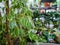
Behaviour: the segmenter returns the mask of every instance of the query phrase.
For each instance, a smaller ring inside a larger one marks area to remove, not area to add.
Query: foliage
[[[1,22],[0,22],[0,43],[1,45],[6,45],[7,40],[6,40],[6,34],[8,33],[6,32],[6,17],[8,17],[8,21],[9,23],[8,23],[8,27],[9,27],[9,34],[12,40],[14,41],[15,45],[19,41],[19,43],[18,44],[20,44],[20,45],[26,45],[27,42],[27,38],[29,38],[31,40],[31,42],[34,41],[36,42],[37,41],[37,42],[47,42],[46,36],[48,36],[50,32],[51,33],[51,30],[54,30],[49,28],[49,27],[46,28],[45,24],[47,24],[47,23],[50,25],[51,22],[52,22],[52,24],[54,24],[54,26],[56,25],[60,25],[60,13],[59,12],[48,12],[48,13],[45,13],[43,14],[41,13],[39,15],[38,10],[36,12],[34,12],[34,14],[32,14],[31,10],[29,9],[26,4],[27,3],[27,0],[11,0],[11,6],[9,7],[9,15],[8,16],[6,16],[6,14],[4,14],[4,16],[3,17],[0,17]],[[36,28],[37,32],[38,30],[42,30],[42,36],[41,35],[38,35],[32,32],[30,32],[30,30]],[[44,17],[45,20],[44,22],[41,22],[41,20],[40,19],[41,17]],[[38,20],[35,20],[33,23],[32,16],[34,20],[35,18],[38,18]],[[57,28],[58,29],[57,26],[53,28]],[[5,7],[3,11],[5,10],[6,6]],[[46,30],[50,30],[46,32]],[[0,3],[2,0],[0,0]],[[56,19],[53,18],[56,18]],[[56,20],[56,19],[58,19]],[[34,25],[34,24],[36,24]],[[4,12],[5,13],[5,12]]]
[[[19,40],[19,43],[20,45],[24,45],[25,44],[26,45],[26,38],[25,38],[28,35],[28,32],[29,30],[34,28],[34,23],[33,24],[32,17],[31,16],[33,15],[32,12],[29,10],[26,4],[27,3],[27,0],[11,0],[11,6],[9,7],[9,15],[7,16],[8,17],[8,21],[9,21],[8,27],[9,26],[9,34],[10,34],[12,40],[14,40],[14,42],[16,42],[15,45],[18,41]],[[6,40],[6,34],[5,33],[6,33],[6,25],[5,24],[6,23],[6,14],[4,14],[4,16],[2,17],[2,24],[3,26],[1,26],[2,27],[2,29],[0,28],[2,30],[2,32],[0,32],[1,34],[0,40],[1,38],[4,38],[1,40],[1,45],[5,45],[7,40]],[[5,10],[6,6],[5,6],[4,10]],[[3,35],[3,33],[5,34]],[[2,43],[3,41],[4,43]],[[0,0],[1,1],[1,0]],[[21,10],[22,9],[22,10]],[[16,10],[17,10],[17,11]],[[21,10],[21,11],[20,10]],[[16,11],[16,12],[15,11]],[[4,12],[5,13],[5,12]],[[17,12],[17,13],[16,13]],[[4,36],[5,36],[5,37]],[[12,39],[13,38],[13,39]],[[16,40],[16,41],[15,41]]]
[[[32,14],[34,14],[34,16],[33,16],[34,18],[33,19],[34,19],[34,23],[36,27],[39,30],[39,29],[42,30],[43,34],[42,36],[45,37],[47,43],[49,39],[48,38],[53,38],[56,39],[56,37],[55,37],[56,35],[60,35],[56,33],[56,34],[52,34],[52,35],[55,35],[55,36],[50,36],[51,32],[53,31],[54,32],[56,31],[57,32],[57,29],[59,32],[60,28],[59,27],[60,27],[60,23],[59,22],[60,22],[60,12],[47,12],[47,13],[38,13],[38,11]],[[53,25],[53,27],[51,28],[51,26],[50,25]],[[43,19],[44,22],[41,21]],[[41,40],[40,41],[45,42]],[[37,18],[38,20],[35,19]],[[46,30],[48,31],[46,32]],[[45,40],[42,38],[43,40]],[[57,41],[58,43],[59,41]],[[37,15],[39,15],[37,16]],[[54,31],[54,30],[56,30]],[[56,28],[56,29],[55,28]],[[44,32],[45,31],[45,32]],[[44,33],[45,33],[45,34]],[[50,33],[50,34],[49,34]],[[59,37],[59,36],[58,36]],[[58,39],[57,39],[58,40]],[[55,40],[56,41],[56,40]]]

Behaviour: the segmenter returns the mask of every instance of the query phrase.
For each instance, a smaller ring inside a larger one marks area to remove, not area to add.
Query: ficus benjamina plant
[[[1,23],[0,24],[0,31],[1,29],[0,33],[1,37],[0,35],[0,44],[3,45],[26,45],[27,40],[26,37],[28,36],[28,32],[30,29],[34,29],[34,24],[32,20],[32,17],[33,15],[31,11],[27,6],[27,4],[26,6],[27,0],[0,0],[0,2],[4,1],[5,7],[4,5],[4,11],[3,8],[2,9],[4,12],[5,9],[4,16],[0,16]],[[10,1],[11,3],[9,6]],[[2,15],[1,13],[0,15]],[[11,5],[11,6],[10,7],[10,5]]]

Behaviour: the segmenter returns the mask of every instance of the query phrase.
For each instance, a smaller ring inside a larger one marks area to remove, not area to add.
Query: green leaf
[[[18,37],[19,35],[19,28],[17,27],[15,27],[15,29],[13,33],[14,33],[14,37]]]
[[[25,35],[25,33],[23,29],[21,29],[19,30],[19,34],[21,37],[25,37],[22,35]]]
[[[35,34],[31,32],[29,34],[29,38],[32,40],[37,41],[38,40],[38,36]]]
[[[9,27],[10,29],[14,29],[14,27],[18,26],[16,25],[16,21],[15,20],[10,22],[9,23]]]

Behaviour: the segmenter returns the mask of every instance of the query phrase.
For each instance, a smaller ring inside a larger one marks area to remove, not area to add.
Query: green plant
[[[34,25],[32,20],[32,12],[28,9],[28,7],[27,7],[26,3],[27,3],[27,0],[14,0],[13,1],[11,0],[11,4],[12,6],[9,7],[8,3],[9,3],[9,0],[4,0],[4,3],[5,3],[5,8],[4,9],[6,8],[6,14],[4,14],[4,16],[3,16],[1,21],[2,21],[2,26],[1,27],[2,27],[2,29],[0,28],[1,29],[0,35],[1,34],[1,39],[3,37],[2,41],[1,41],[1,45],[4,44],[4,45],[12,45],[13,44],[14,45],[14,43],[16,44],[19,41],[19,43],[20,45],[24,45],[25,44],[26,45],[26,38],[25,37],[28,35],[28,32],[29,30],[34,28]],[[17,13],[14,12],[17,10]],[[13,41],[13,42],[10,42],[10,41]],[[4,35],[2,33],[4,33]],[[8,36],[9,38],[7,38]],[[2,42],[4,42],[3,44]],[[8,44],[6,44],[7,42]],[[7,33],[5,34],[5,33]],[[4,36],[6,36],[4,37]],[[22,10],[21,9],[22,9]],[[4,11],[4,10],[3,11]],[[21,11],[20,11],[21,10]],[[14,42],[14,43],[13,42]],[[16,43],[15,43],[16,42]]]

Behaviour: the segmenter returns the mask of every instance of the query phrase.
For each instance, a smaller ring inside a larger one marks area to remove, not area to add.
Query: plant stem
[[[5,45],[11,45],[10,42],[10,37],[9,32],[8,21],[9,9],[9,0],[6,0],[6,30],[7,36],[6,34],[7,44]]]

